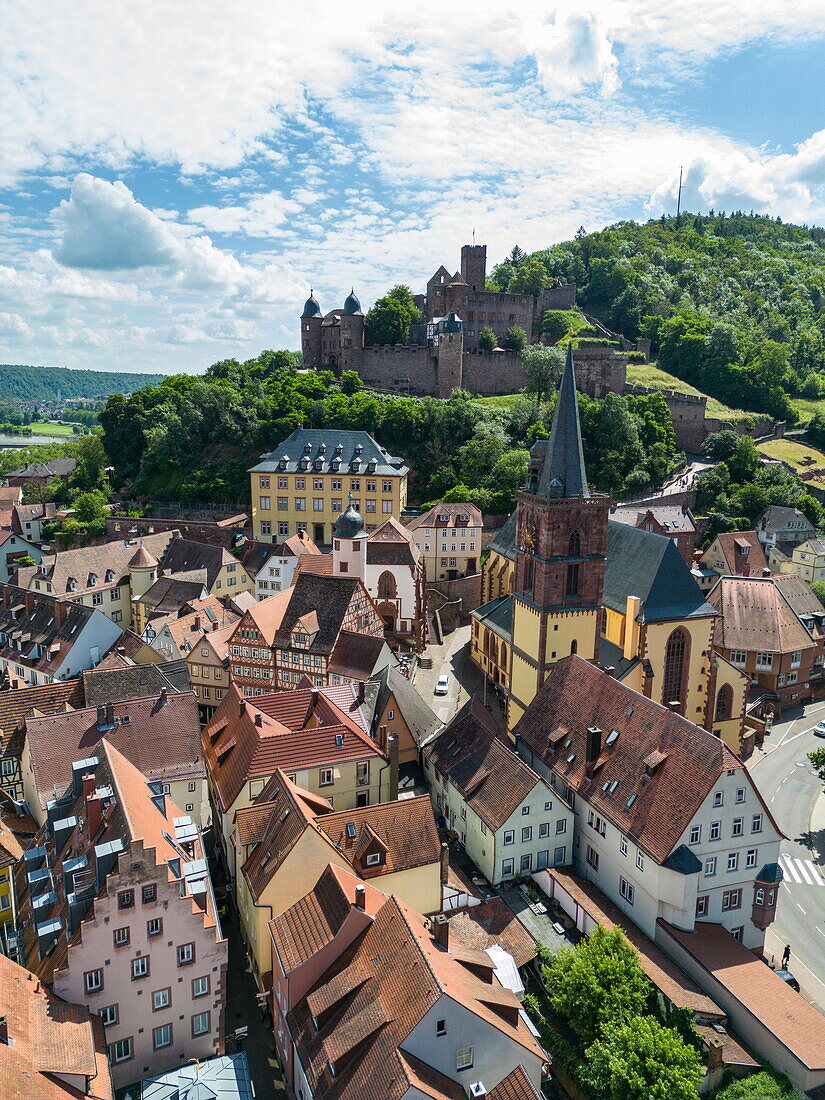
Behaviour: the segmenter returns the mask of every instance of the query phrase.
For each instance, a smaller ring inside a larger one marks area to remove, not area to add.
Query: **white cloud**
[[[31,330],[28,325],[18,313],[0,312],[0,336],[16,338],[21,337],[26,337],[31,334]]]

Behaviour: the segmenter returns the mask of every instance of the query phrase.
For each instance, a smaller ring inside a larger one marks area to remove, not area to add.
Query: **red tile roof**
[[[440,862],[441,844],[435,824],[431,802],[427,794],[418,797],[336,812],[317,818],[318,827],[328,836],[335,846],[365,879],[387,874],[397,873]],[[370,867],[365,861],[366,852],[381,850],[381,863]],[[348,825],[355,834],[352,838],[347,835]]]
[[[721,613],[714,640],[721,648],[784,654],[816,647],[816,641],[808,632],[784,595],[781,587],[771,578],[721,577],[708,596],[708,602]]]
[[[755,531],[735,531],[720,533],[700,560],[714,570],[717,557],[716,551],[719,550],[726,565],[727,572],[732,575],[745,575],[744,571],[748,570],[748,576],[759,577],[769,568],[762,546]]]
[[[423,527],[428,528],[481,527],[483,522],[480,509],[475,505],[468,503],[448,503],[442,502],[435,505],[421,515],[408,521],[407,527],[412,530]],[[468,517],[466,522],[458,523],[457,519],[459,515]],[[446,521],[438,519],[442,516],[447,516]]]
[[[494,897],[487,901],[449,915],[451,940],[482,951],[494,945],[500,946],[512,956],[518,968],[525,966],[536,956],[536,943],[531,935],[502,897]]]
[[[521,1066],[518,1066],[500,1082],[498,1086],[488,1093],[488,1100],[541,1100],[541,1094],[535,1089]]]
[[[525,748],[583,796],[599,812],[661,864],[668,857],[720,777],[728,770],[737,770],[750,783],[741,761],[717,738],[680,715],[643,696],[576,655],[559,660],[513,731]],[[590,726],[602,730],[602,749],[592,778],[587,775],[587,739]],[[645,759],[655,751],[668,754],[651,775],[646,774]],[[612,731],[619,733],[611,747],[605,743]],[[766,806],[766,818],[777,828]]]

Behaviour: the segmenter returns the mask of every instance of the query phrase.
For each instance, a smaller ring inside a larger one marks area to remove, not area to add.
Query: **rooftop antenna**
[[[475,244],[475,227],[473,227],[472,232],[472,241],[473,247]]]
[[[680,220],[681,198],[682,185],[683,166],[680,166],[680,171],[678,192],[677,203],[677,224]]]

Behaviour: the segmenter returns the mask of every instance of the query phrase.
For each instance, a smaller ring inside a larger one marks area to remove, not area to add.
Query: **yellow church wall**
[[[716,695],[723,686],[728,685],[732,688],[733,696],[730,719],[716,722],[714,714],[716,699],[712,703],[710,727],[713,733],[719,736],[733,752],[739,754],[742,749],[742,742],[744,731],[744,717],[749,678],[720,656],[717,656]]]
[[[662,700],[662,693],[666,645],[672,632],[680,626],[690,637],[689,665],[685,673],[687,688],[685,695],[684,716],[696,724],[703,725],[705,720],[707,683],[710,671],[709,656],[713,623],[712,617],[693,620],[679,620],[648,624],[645,628],[645,656],[650,662],[654,673],[652,695],[656,702],[667,704],[668,700]]]

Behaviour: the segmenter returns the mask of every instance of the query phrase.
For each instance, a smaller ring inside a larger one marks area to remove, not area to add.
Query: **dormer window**
[[[341,454],[343,450],[343,446],[340,442],[336,445],[335,452],[337,454]]]
[[[314,462],[314,468],[317,472],[322,470],[322,460],[318,457]]]
[[[339,472],[341,464],[339,458],[334,458],[331,462],[330,467],[333,472]]]
[[[351,463],[351,468],[353,472],[359,472],[361,463],[358,459],[354,459]]]
[[[107,569],[105,575],[105,583],[112,583],[115,579],[115,574],[113,569]]]
[[[304,447],[304,453],[307,454],[311,453],[312,449],[312,445],[308,442],[307,442]]]
[[[325,443],[321,443],[318,449],[320,454],[324,454],[325,453],[327,448]]]
[[[381,852],[371,852],[366,855],[364,863],[367,867],[379,866],[381,863]]]
[[[88,573],[88,587],[92,587],[96,586],[98,579],[97,574],[93,573]]]
[[[360,455],[363,451],[363,447],[360,443],[355,445],[355,453],[356,455]]]
[[[281,470],[286,470],[287,466],[288,459],[284,456],[279,460],[278,467]]]
[[[67,591],[75,591],[77,588],[77,582],[75,578],[69,577],[67,581]]]
[[[368,464],[367,469],[369,473],[376,473],[377,464],[375,460],[371,460]]]
[[[300,462],[300,469],[305,472],[309,466],[309,459],[303,456]]]
[[[309,640],[307,636],[303,634],[297,633],[293,635],[293,641],[294,645],[301,647],[307,646]]]

